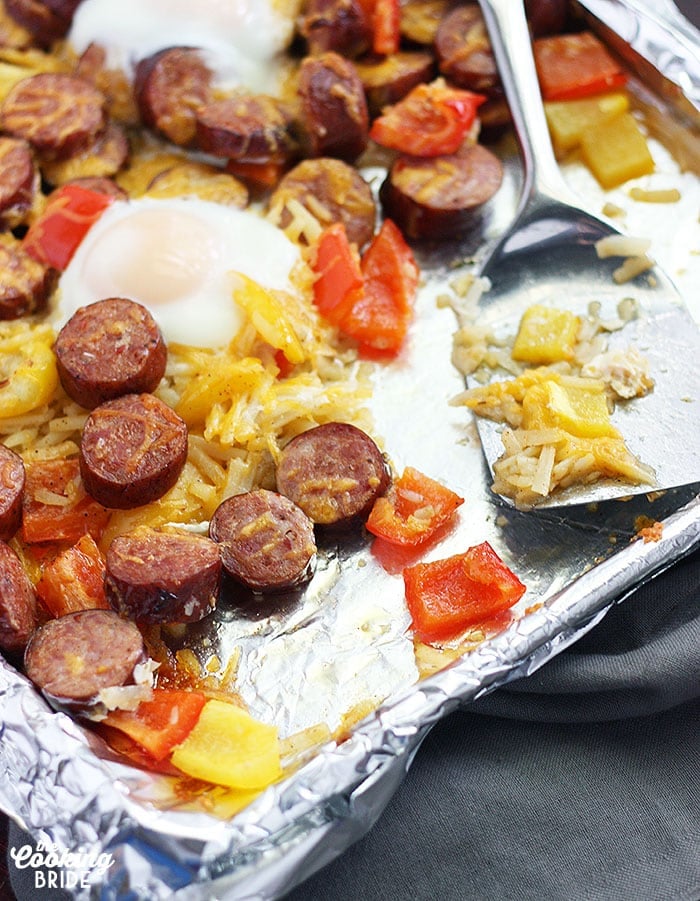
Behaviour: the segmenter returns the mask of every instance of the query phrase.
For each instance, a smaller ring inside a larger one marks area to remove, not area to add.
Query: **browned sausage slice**
[[[159,498],[175,484],[185,464],[187,455],[187,427],[180,417],[168,406],[151,394],[128,394],[96,407],[87,419],[83,429],[80,451],[80,472],[86,491],[105,507],[128,509],[149,503]]]
[[[70,28],[72,17],[81,0],[5,0],[4,4],[7,11],[13,19],[29,31],[41,46],[47,47],[56,40],[64,36]]]
[[[201,150],[214,156],[249,163],[285,163],[291,156],[294,150],[290,132],[290,119],[281,104],[273,98],[265,95],[241,95],[211,102],[201,107],[197,112],[196,121],[197,147]]]
[[[332,422],[311,429],[293,438],[282,451],[277,468],[277,489],[299,506],[314,523],[325,525],[341,524],[368,513],[373,503],[387,489],[390,479],[388,470],[382,455],[374,441],[364,432],[351,424]]]
[[[39,311],[44,308],[57,279],[56,270],[49,269],[29,255],[24,249],[21,242],[7,234],[0,236],[0,272],[3,276],[0,280],[0,320],[10,320]]]
[[[457,86],[487,94],[500,93],[500,79],[481,11],[477,3],[469,3],[458,7],[442,19],[435,40],[435,46],[440,72]]]
[[[197,110],[212,99],[212,86],[213,74],[206,64],[200,51],[195,48],[173,47],[162,50],[138,63],[134,80],[134,94],[143,122],[148,126],[157,130],[176,144],[182,146],[190,145],[195,136]]]
[[[385,215],[394,220],[409,239],[436,239],[457,237],[468,226],[474,211],[492,197],[500,186],[502,179],[502,164],[494,154],[480,145],[472,145],[455,155],[431,158],[399,157],[393,164],[379,192]]]
[[[264,489],[259,489],[230,497],[220,504],[210,521],[209,536],[220,545],[223,564],[229,574],[253,591],[270,591],[284,589],[298,584],[310,575],[312,561],[316,553],[313,525],[305,513],[287,497]]]
[[[91,143],[106,126],[105,99],[102,93],[83,79],[63,73],[41,73],[22,80],[9,91],[0,108],[0,127],[10,134],[28,141],[48,159],[58,159],[73,155]]]
[[[36,600],[33,587],[18,556],[12,548],[4,542],[0,542],[0,649],[11,652],[23,650],[30,638],[36,626]]]
[[[335,51],[348,58],[354,58],[367,51],[372,44],[372,31],[371,22],[360,0],[307,0],[299,26],[299,31],[307,43],[308,52],[312,55],[317,55],[327,51]]]
[[[329,158],[302,161],[284,176],[270,198],[269,205],[270,212],[282,229],[287,228],[295,218],[294,207],[298,203],[324,228],[339,220],[344,223],[349,240],[361,248],[370,241],[374,232],[376,215],[376,205],[370,188],[356,169],[343,161]]]
[[[210,538],[186,533],[162,532],[143,526],[134,532],[114,538],[107,552],[105,587],[108,599],[114,608],[142,624],[197,622],[214,609],[217,601],[222,568],[219,547]]]
[[[129,143],[125,129],[111,121],[105,129],[86,147],[77,154],[64,159],[49,161],[43,160],[41,166],[43,175],[46,181],[55,186],[85,178],[109,178],[121,170],[127,161],[130,150]]]
[[[23,499],[26,477],[23,460],[18,454],[3,445],[0,445],[0,541],[9,541],[20,527],[22,518]]]
[[[24,661],[26,674],[54,705],[79,709],[97,701],[97,694],[103,689],[125,685],[133,681],[134,667],[147,659],[143,639],[137,626],[110,610],[90,609],[67,614],[47,622],[36,631],[26,649]]]
[[[352,163],[364,150],[368,142],[369,118],[367,104],[361,80],[353,63],[336,53],[330,51],[315,57],[306,57],[300,66],[298,89],[301,105],[303,126],[305,130],[309,153],[313,157],[325,156],[336,157]]]
[[[401,51],[379,59],[373,59],[356,62],[356,67],[364,87],[371,116],[377,116],[385,106],[394,104],[404,97],[412,88],[421,83],[426,83],[434,79],[435,61],[432,53],[425,51]]]
[[[10,229],[22,223],[27,213],[32,207],[39,185],[39,174],[29,144],[24,140],[7,137],[0,137],[0,225]]]
[[[153,392],[164,375],[167,359],[167,349],[159,328],[150,312],[139,303],[125,298],[109,298],[78,309],[60,331],[54,346],[59,377],[67,394],[83,407],[91,408],[125,394]]]

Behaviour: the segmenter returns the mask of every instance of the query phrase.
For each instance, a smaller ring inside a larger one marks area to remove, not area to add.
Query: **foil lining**
[[[465,410],[448,404],[464,385],[450,361],[454,314],[436,301],[511,218],[519,189],[519,166],[511,165],[497,204],[459,246],[428,249],[421,262],[425,276],[408,358],[384,369],[376,379],[373,405],[376,427],[397,470],[409,464],[444,479],[466,498],[456,526],[429,556],[446,557],[486,538],[529,587],[509,626],[430,678],[419,681],[403,598],[399,559],[378,559],[361,533],[321,547],[321,564],[308,590],[275,608],[242,611],[224,602],[212,630],[192,631],[186,642],[201,654],[241,652],[240,689],[253,714],[276,722],[284,736],[324,720],[335,730],[347,711],[368,700],[379,705],[342,743],[329,742],[293,775],[264,793],[233,819],[223,820],[174,800],[167,778],[128,766],[66,715],[52,713],[25,678],[0,659],[0,806],[36,839],[75,851],[112,855],[106,876],[88,872],[79,897],[147,899],[276,898],[335,857],[368,830],[397,788],[430,726],[459,706],[537,669],[594,625],[613,604],[700,544],[700,497],[697,485],[601,506],[524,513],[503,505],[490,493],[488,473],[473,423]],[[567,166],[566,177],[593,205],[611,201],[626,210],[625,231],[652,237],[652,253],[675,281],[699,323],[700,241],[697,215],[700,185],[691,171],[681,172],[663,145],[653,145],[658,166],[647,187],[680,187],[681,201],[668,205],[633,203],[622,193],[603,194],[583,167]],[[662,76],[673,81],[684,61],[683,97],[693,106],[700,95],[700,38],[666,3],[585,1],[581,5],[603,19],[599,6],[620,11],[618,23],[633,22],[634,34],[618,31]],[[661,540],[645,542],[636,537],[640,517],[663,521]],[[650,452],[669,453],[670,444]]]

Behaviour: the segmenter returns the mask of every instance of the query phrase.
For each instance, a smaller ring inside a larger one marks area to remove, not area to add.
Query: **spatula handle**
[[[525,172],[523,200],[527,200],[533,192],[567,202],[572,198],[560,172],[550,141],[531,45],[531,40],[522,0],[479,0],[489,34],[492,47],[522,153]]]

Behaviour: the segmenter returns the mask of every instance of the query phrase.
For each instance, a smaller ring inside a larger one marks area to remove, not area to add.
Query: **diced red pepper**
[[[99,541],[111,513],[86,493],[81,481],[78,460],[72,459],[36,462],[26,464],[26,478],[21,536],[26,543],[63,540],[73,543],[86,533]],[[50,495],[55,495],[57,503],[50,503]]]
[[[413,156],[428,157],[450,154],[457,152],[476,119],[477,109],[487,99],[482,95],[448,86],[442,78],[427,84],[421,84],[412,89],[405,97],[392,106],[388,107],[373,122],[369,133],[371,138],[379,144]]]
[[[203,693],[173,689],[154,689],[152,700],[142,701],[134,711],[122,710],[112,710],[101,723],[119,730],[127,735],[148,753],[156,762],[162,760],[171,753],[174,747],[182,742],[192,730],[197,721],[207,699]]]
[[[366,522],[367,529],[373,534],[393,544],[405,547],[415,547],[425,542],[450,520],[457,509],[463,502],[463,498],[445,486],[411,467],[406,467],[403,473],[393,484],[388,494],[377,499]]]
[[[36,586],[36,590],[44,605],[55,618],[73,612],[94,608],[111,609],[106,597],[104,586],[105,565],[103,556],[92,536],[85,534],[72,546],[63,551],[43,566],[41,576]]]
[[[38,261],[52,268],[63,271],[92,225],[113,200],[113,196],[93,191],[78,185],[67,184],[58,188],[50,195],[45,209],[39,217],[30,227],[22,242],[27,252]]]
[[[626,75],[621,67],[598,38],[590,32],[585,31],[578,33],[548,36],[534,40],[533,49],[542,96],[547,101],[575,99],[619,88],[626,83]]]
[[[335,325],[339,325],[344,315],[364,290],[364,281],[357,252],[349,243],[344,224],[339,222],[325,229],[319,238],[312,267],[317,275],[314,285],[314,302],[325,319]]]
[[[445,641],[456,638],[470,627],[484,622],[513,606],[526,591],[526,587],[503,562],[487,541],[460,554],[437,561],[417,564],[403,570],[407,605],[413,621],[413,629],[416,636],[427,643]]]
[[[363,348],[394,354],[400,350],[412,319],[419,278],[419,270],[412,252],[399,229],[390,219],[385,219],[379,231],[375,236],[362,257],[361,268],[364,279],[364,291],[356,297],[341,319],[339,326],[343,332],[358,341]]]

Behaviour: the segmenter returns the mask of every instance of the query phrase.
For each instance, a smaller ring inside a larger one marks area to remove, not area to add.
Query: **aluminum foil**
[[[465,410],[448,404],[464,385],[449,359],[455,323],[452,311],[436,300],[508,223],[515,208],[519,184],[518,165],[509,165],[504,188],[476,228],[459,245],[427,248],[420,259],[425,276],[407,354],[376,376],[373,405],[376,429],[397,471],[409,464],[444,480],[466,498],[455,527],[428,555],[442,558],[487,538],[528,587],[508,626],[430,678],[419,681],[400,575],[403,558],[378,557],[362,532],[322,545],[319,568],[308,590],[269,609],[223,602],[213,624],[191,629],[185,641],[202,656],[240,652],[239,689],[254,715],[276,722],[284,736],[324,720],[334,730],[358,703],[379,705],[342,743],[329,742],[295,773],[263,794],[235,818],[223,820],[178,799],[168,778],[127,766],[68,716],[52,713],[25,678],[1,661],[0,806],[39,841],[90,855],[78,897],[143,899],[276,898],[335,857],[368,830],[395,791],[428,729],[457,706],[537,669],[591,628],[614,603],[700,544],[700,497],[697,485],[628,501],[556,511],[519,512],[500,503],[488,490],[489,478],[473,422]],[[680,187],[681,201],[667,205],[632,203],[623,191],[604,195],[583,167],[568,166],[565,176],[594,203],[610,200],[626,210],[625,231],[652,237],[654,256],[674,279],[699,323],[700,307],[695,286],[700,283],[699,182],[690,171],[682,172],[664,146],[653,144],[658,167],[646,187]],[[633,12],[635,50],[664,72],[664,61],[674,60],[677,37],[688,30],[658,2],[653,13],[633,0],[606,5]],[[641,516],[664,522],[660,539],[647,543],[636,537]],[[106,874],[88,865],[100,852],[111,855]],[[686,97],[698,97],[700,82],[693,74]],[[643,44],[648,12],[654,43]],[[700,58],[700,37],[691,33],[694,52]]]

